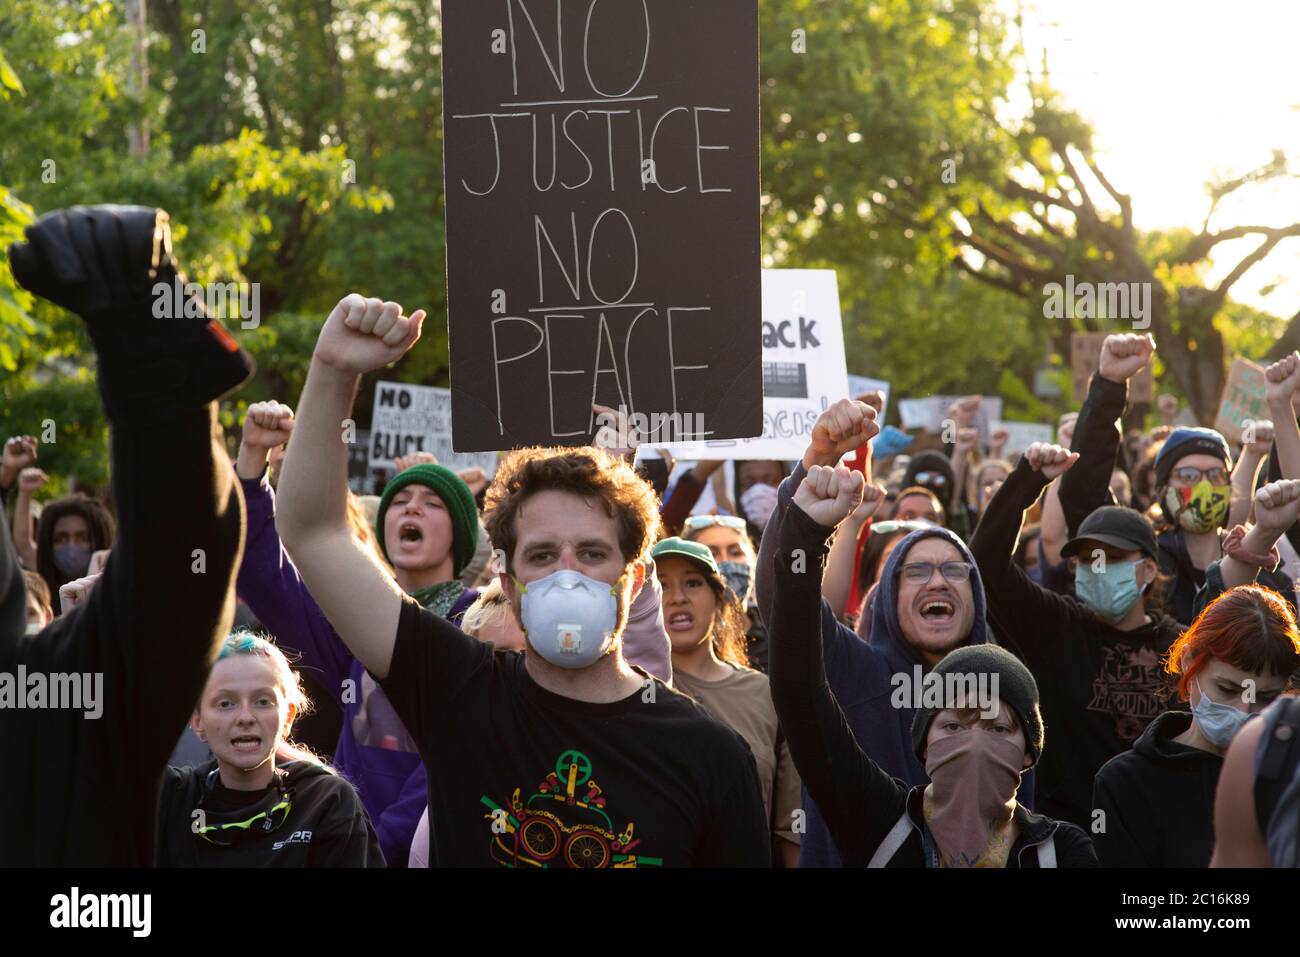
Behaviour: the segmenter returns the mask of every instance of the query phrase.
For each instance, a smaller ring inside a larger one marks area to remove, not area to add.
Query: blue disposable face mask
[[[1105,562],[1101,572],[1095,570],[1090,563],[1079,561],[1075,571],[1075,586],[1076,596],[1101,617],[1112,623],[1122,620],[1140,597],[1146,586],[1138,587],[1136,577],[1137,562]]]
[[[1201,732],[1210,743],[1221,750],[1226,750],[1237,733],[1251,716],[1248,712],[1211,700],[1195,680],[1201,701],[1192,705],[1192,710]]]

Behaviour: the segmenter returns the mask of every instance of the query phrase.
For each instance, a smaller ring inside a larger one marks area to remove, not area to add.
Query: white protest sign
[[[489,477],[495,475],[497,452],[455,453],[452,448],[450,389],[380,381],[376,385],[369,446],[370,469],[395,469],[394,458],[418,451],[432,452],[439,463],[457,472],[474,467],[482,468]]]
[[[936,395],[920,399],[905,399],[898,402],[903,429],[923,429],[931,433],[938,434],[942,433],[951,405],[966,396],[957,395]],[[987,445],[990,434],[990,423],[1001,417],[1003,401],[1000,396],[984,396],[975,417],[974,425],[979,431],[982,444]]]
[[[1011,459],[1028,448],[1032,443],[1053,443],[1055,439],[1055,431],[1053,426],[1046,424],[1010,421],[993,421],[992,430],[1004,429],[1010,434],[1003,450],[1003,458]]]
[[[817,418],[829,405],[849,394],[836,273],[832,270],[762,270],[763,435],[753,438],[674,443],[667,446],[676,458],[684,460],[715,459],[754,459],[794,460],[802,457]],[[725,392],[730,383],[719,381],[715,388]]]

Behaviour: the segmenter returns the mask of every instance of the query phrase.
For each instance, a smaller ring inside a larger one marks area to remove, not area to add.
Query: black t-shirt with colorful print
[[[742,737],[654,678],[630,697],[611,703],[586,703],[543,690],[526,672],[523,653],[493,650],[408,600],[403,602],[390,671],[382,688],[419,745],[429,781],[430,866],[595,867],[769,866],[768,832],[754,758]]]

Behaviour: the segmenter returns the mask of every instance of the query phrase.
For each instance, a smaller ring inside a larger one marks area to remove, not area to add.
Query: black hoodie
[[[1223,763],[1222,756],[1175,742],[1171,739],[1187,730],[1193,717],[1189,712],[1169,711],[1158,716],[1129,750],[1108,761],[1097,774],[1093,789],[1094,816],[1100,810],[1093,827],[1093,841],[1103,867],[1208,867],[1214,845],[1214,803],[1217,783]]]
[[[385,867],[385,861],[371,822],[353,787],[346,780],[312,761],[292,761],[284,764],[283,794],[277,786],[254,792],[234,791],[221,784],[215,759],[195,768],[167,768],[160,791],[158,823],[158,866],[169,867]],[[280,802],[272,797],[286,797],[290,806],[287,817],[269,832],[250,827],[245,836],[218,846],[194,832],[200,819],[208,826],[246,821],[261,811]]]

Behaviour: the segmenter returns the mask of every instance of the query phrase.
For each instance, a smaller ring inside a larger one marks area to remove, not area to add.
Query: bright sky
[[[1200,228],[1208,207],[1204,182],[1226,172],[1236,176],[1266,164],[1275,148],[1288,152],[1293,177],[1268,184],[1244,187],[1220,205],[1210,229],[1239,225],[1285,226],[1300,220],[1300,76],[1297,72],[1296,42],[1300,34],[1300,2],[1285,0],[1025,0],[1025,44],[1036,73],[1045,47],[1054,85],[1063,92],[1069,105],[1094,123],[1099,166],[1118,190],[1133,196],[1135,221],[1141,229],[1178,225]],[[1300,311],[1300,237],[1288,238],[1232,288],[1232,298],[1287,319]],[[1261,240],[1254,238],[1218,245],[1211,281],[1217,281]],[[1259,295],[1262,286],[1280,283],[1269,296]],[[1015,0],[1003,0],[1014,11]]]

